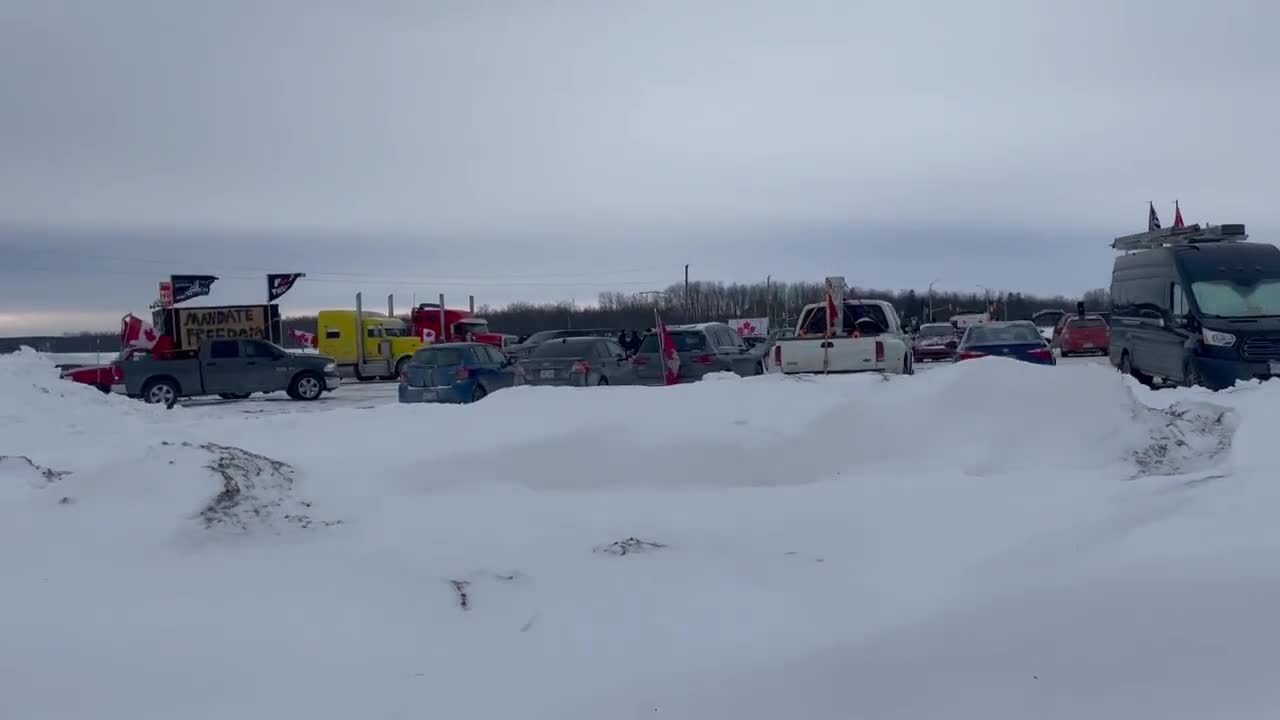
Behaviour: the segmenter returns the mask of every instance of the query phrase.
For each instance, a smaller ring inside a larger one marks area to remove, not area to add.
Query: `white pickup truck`
[[[876,300],[846,299],[841,302],[843,310],[840,314],[840,331],[826,338],[827,306],[821,303],[807,305],[801,313],[794,336],[778,338],[773,349],[771,369],[786,374],[811,373],[843,373],[875,371],[897,374],[913,374],[913,361],[911,347],[896,310],[890,303]]]

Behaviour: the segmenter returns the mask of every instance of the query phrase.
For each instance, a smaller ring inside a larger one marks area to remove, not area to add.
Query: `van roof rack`
[[[1241,242],[1248,239],[1244,224],[1226,224],[1202,227],[1196,224],[1178,228],[1172,227],[1118,237],[1113,240],[1112,247],[1119,251],[1134,251],[1169,246],[1224,242]]]

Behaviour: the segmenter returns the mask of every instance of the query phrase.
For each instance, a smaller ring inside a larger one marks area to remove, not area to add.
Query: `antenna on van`
[[[1244,224],[1226,224],[1202,227],[1196,223],[1185,227],[1157,229],[1115,238],[1110,246],[1119,251],[1137,251],[1169,246],[1224,242],[1244,242],[1248,237]]]

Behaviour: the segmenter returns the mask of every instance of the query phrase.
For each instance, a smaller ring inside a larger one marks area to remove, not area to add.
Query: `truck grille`
[[[1252,360],[1263,360],[1280,359],[1280,337],[1255,337],[1245,341],[1242,348],[1242,354],[1244,358]]]

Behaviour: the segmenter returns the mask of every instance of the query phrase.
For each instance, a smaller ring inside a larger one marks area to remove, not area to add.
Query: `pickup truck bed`
[[[808,305],[802,313],[794,337],[778,338],[774,353],[775,364],[782,373],[846,373],[876,371],[905,374],[914,372],[911,351],[895,310],[888,302],[871,300],[845,300],[841,333],[826,338],[826,307],[821,304]]]

